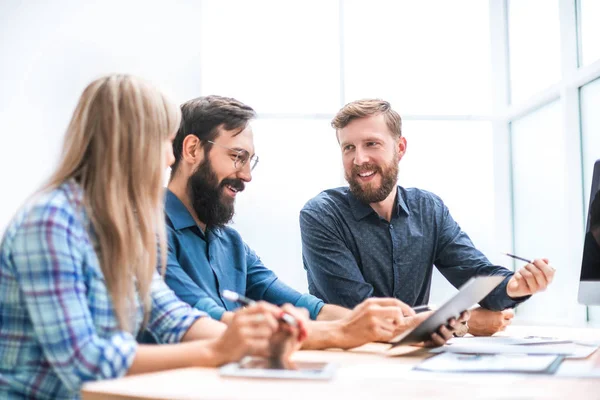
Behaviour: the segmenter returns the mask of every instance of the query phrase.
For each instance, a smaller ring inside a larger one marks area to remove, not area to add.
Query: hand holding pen
[[[298,340],[301,342],[305,340],[307,336],[307,331],[302,321],[302,317],[298,315],[294,316],[293,314],[296,313],[291,306],[286,305],[278,314],[277,318],[282,322],[291,328],[298,329]],[[223,290],[223,297],[231,301],[233,301],[245,306],[251,306],[256,304],[256,302],[241,294],[228,290]]]
[[[509,297],[516,298],[531,295],[546,290],[547,286],[552,282],[555,273],[555,269],[549,265],[549,260],[545,258],[532,260],[526,258],[513,255],[509,253],[504,254],[508,256],[528,263],[516,272],[509,281],[507,287],[507,293]]]

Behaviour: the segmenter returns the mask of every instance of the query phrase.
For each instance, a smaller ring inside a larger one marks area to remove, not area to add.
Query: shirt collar
[[[360,220],[364,218],[368,215],[375,212],[371,206],[360,201],[348,190],[347,194],[351,210],[356,220]],[[401,191],[399,186],[397,187],[396,204],[396,208],[398,216],[402,211],[407,215],[409,215],[409,210]]]
[[[177,230],[188,228],[196,226],[196,223],[194,219],[183,203],[181,201],[174,193],[168,189],[166,190],[165,207],[165,212],[167,217],[170,221],[174,229]]]

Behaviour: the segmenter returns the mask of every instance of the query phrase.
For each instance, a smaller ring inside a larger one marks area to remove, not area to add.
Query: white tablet
[[[479,302],[483,299],[507,277],[505,276],[478,276],[470,279],[463,285],[459,288],[459,292],[444,304],[431,315],[412,330],[408,330],[396,337],[390,342],[392,346],[390,349],[396,346],[423,342],[429,340],[431,336],[441,325],[445,325],[449,319],[459,317],[461,313]]]
[[[262,358],[250,357],[246,357],[238,363],[232,363],[222,366],[219,371],[221,376],[232,377],[260,378],[275,379],[297,379],[320,380],[328,380],[333,377],[335,369],[335,365],[331,363],[317,362],[308,362],[304,361],[292,362],[288,368],[278,367],[271,366],[269,360]]]

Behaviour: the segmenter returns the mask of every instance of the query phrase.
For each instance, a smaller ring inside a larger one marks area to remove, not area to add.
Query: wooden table
[[[221,378],[217,369],[203,368],[189,368],[149,374],[86,384],[81,392],[84,400],[115,399],[281,399],[287,400],[346,399],[462,399],[559,399],[563,400],[600,399],[600,378],[567,378],[551,375],[501,374],[473,374],[435,373],[411,371],[413,366],[428,356],[427,350],[407,347],[405,355],[390,357],[384,354],[389,345],[373,343],[348,351],[335,350],[321,351],[300,351],[294,356],[294,360],[335,362],[338,367],[334,378],[329,382],[234,378]],[[511,326],[504,335],[511,336],[539,335],[582,340],[600,340],[600,329],[518,326]],[[585,360],[565,360],[560,368],[575,367],[591,368],[599,357],[598,352]]]

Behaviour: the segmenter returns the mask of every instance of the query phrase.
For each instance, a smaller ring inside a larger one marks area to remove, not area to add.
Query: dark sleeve
[[[484,276],[501,275],[506,277],[493,291],[479,303],[483,307],[492,310],[501,310],[515,306],[531,296],[513,299],[507,295],[506,287],[513,273],[505,267],[493,265],[473,244],[467,234],[463,231],[450,214],[448,208],[438,199],[436,206],[437,233],[438,237],[434,262],[439,271],[446,277],[451,284],[457,288],[464,284],[470,278],[476,276]]]
[[[323,301],[309,294],[302,294],[287,285],[278,278],[274,272],[265,267],[261,260],[254,251],[244,244],[246,253],[247,267],[247,274],[246,285],[247,283],[246,295],[252,299],[263,300],[278,305],[289,303],[297,307],[301,307],[306,308],[309,312],[311,319],[316,320],[324,304]]]
[[[332,218],[319,211],[305,207],[300,214],[300,227],[301,231],[303,260],[305,268],[311,277],[317,293],[326,303],[331,303],[345,307],[352,308],[373,295],[373,286],[366,282],[351,251],[345,244],[340,235],[336,232]]]

